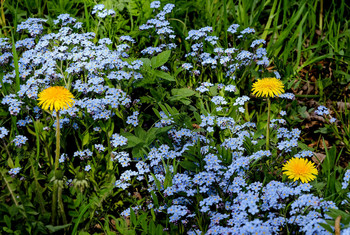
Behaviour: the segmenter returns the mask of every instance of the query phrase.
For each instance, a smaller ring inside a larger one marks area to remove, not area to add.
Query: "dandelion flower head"
[[[300,179],[303,183],[307,183],[315,179],[318,172],[313,163],[303,158],[296,158],[294,157],[284,164],[282,170],[284,171],[283,174],[287,175],[289,179],[293,179],[295,181]]]
[[[255,95],[258,97],[274,97],[284,93],[284,86],[281,80],[278,79],[274,77],[272,78],[266,78],[258,79],[253,85],[252,91],[254,95]]]
[[[38,105],[42,107],[43,109],[52,111],[54,108],[56,112],[62,109],[66,109],[71,107],[74,103],[74,97],[72,93],[67,89],[61,86],[53,86],[43,90],[43,91],[38,94],[38,101],[39,101]]]

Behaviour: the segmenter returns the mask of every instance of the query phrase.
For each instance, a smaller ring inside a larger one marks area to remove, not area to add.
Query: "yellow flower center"
[[[42,107],[43,109],[52,111],[54,108],[56,112],[60,110],[70,108],[74,103],[74,97],[71,92],[67,89],[61,86],[54,86],[46,89],[39,93],[38,97],[38,101],[39,101],[38,105]]]
[[[264,78],[256,81],[253,85],[252,91],[254,95],[255,95],[258,97],[274,97],[284,93],[284,86],[281,80],[280,80],[276,78]]]
[[[301,179],[300,180],[304,183],[306,183],[315,179],[318,172],[313,163],[308,161],[308,160],[301,158],[292,158],[285,164],[284,164],[282,169],[284,172],[282,173],[288,176],[288,178],[295,180],[294,181]]]

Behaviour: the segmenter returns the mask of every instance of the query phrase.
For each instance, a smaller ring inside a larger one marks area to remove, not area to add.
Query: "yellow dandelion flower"
[[[71,92],[67,89],[61,86],[54,86],[46,89],[39,93],[38,97],[38,101],[39,101],[38,105],[42,107],[43,109],[52,111],[54,108],[56,112],[62,109],[66,109],[71,107],[74,103],[74,97]]]
[[[252,91],[254,95],[255,95],[258,97],[274,97],[276,96],[284,93],[284,86],[281,80],[280,80],[276,78],[265,78],[261,79],[258,79],[253,85]]]
[[[284,172],[282,173],[288,176],[288,178],[295,180],[294,181],[301,179],[302,183],[306,183],[311,181],[315,179],[318,172],[314,165],[314,163],[303,158],[296,158],[294,157],[284,164],[282,169]]]

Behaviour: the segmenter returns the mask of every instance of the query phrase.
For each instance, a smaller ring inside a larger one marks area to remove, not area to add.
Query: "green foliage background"
[[[190,29],[197,29],[207,26],[211,26],[225,46],[232,46],[233,40],[227,33],[226,28],[234,23],[255,29],[258,37],[266,40],[268,56],[272,62],[268,69],[279,71],[283,81],[288,81],[286,88],[295,91],[300,105],[292,104],[290,113],[293,118],[289,121],[296,126],[305,126],[301,119],[310,108],[307,104],[310,99],[324,105],[327,101],[334,108],[341,123],[339,127],[324,126],[317,131],[334,139],[333,143],[345,148],[347,155],[350,149],[349,113],[347,109],[338,109],[335,102],[347,102],[349,95],[348,87],[350,80],[350,31],[349,24],[350,6],[346,0],[329,1],[313,0],[290,1],[286,0],[269,0],[265,1],[255,0],[175,0],[161,3],[174,3],[176,6],[169,21],[179,36],[178,41],[182,45],[176,51],[175,57],[181,57],[190,50],[190,45],[185,39]],[[163,228],[152,221],[146,221],[145,217],[156,217],[146,213],[139,215],[131,214],[129,222],[110,214],[95,215],[95,211],[116,210],[126,204],[143,202],[135,198],[126,196],[120,191],[113,191],[115,177],[105,169],[106,174],[98,174],[89,179],[95,191],[87,196],[81,191],[71,188],[71,194],[76,196],[75,200],[65,197],[63,202],[70,205],[70,216],[74,218],[71,224],[60,226],[49,226],[50,215],[47,211],[50,186],[42,183],[50,176],[40,174],[34,162],[39,156],[40,143],[44,142],[52,144],[55,136],[47,136],[43,133],[39,133],[41,123],[34,123],[34,130],[30,130],[36,137],[37,153],[18,150],[14,155],[30,159],[26,169],[33,181],[21,186],[31,189],[26,196],[14,186],[18,180],[7,175],[7,170],[2,168],[0,178],[6,191],[0,198],[2,202],[14,201],[12,205],[1,202],[0,211],[4,216],[0,222],[6,225],[7,233],[19,233],[16,231],[26,231],[30,234],[61,231],[68,227],[73,234],[84,234],[84,231],[103,231],[108,234],[112,225],[122,234],[135,234],[135,230],[148,234],[150,230],[156,234],[163,234]],[[21,40],[20,35],[15,33],[18,24],[30,17],[45,18],[52,22],[59,14],[67,13],[84,23],[84,31],[96,33],[96,41],[100,38],[109,38],[114,42],[113,49],[120,35],[129,35],[136,39],[138,45],[133,48],[135,55],[139,55],[141,51],[150,41],[144,33],[137,28],[149,19],[152,13],[149,0],[111,0],[103,1],[79,0],[0,0],[0,37],[9,37],[14,41]],[[337,178],[342,176],[342,171],[337,166],[341,160],[343,166],[347,166],[348,155],[342,159],[334,147],[324,153],[332,160],[325,162],[317,184],[320,196],[325,196],[330,200],[339,200]],[[165,92],[163,86],[158,89],[150,89],[149,103],[156,109],[172,112],[179,122],[191,126],[191,121],[186,116],[186,110],[177,110],[161,104],[165,99]],[[144,152],[155,137],[159,138],[166,130],[161,131],[137,129],[135,135],[129,134],[128,139],[134,139],[133,152],[135,156]],[[176,89],[172,90],[170,102],[188,104],[194,95],[190,89],[181,90],[187,83],[187,78],[181,74],[177,80]],[[116,16],[104,21],[97,20],[89,14],[95,4],[104,4],[107,8],[116,10]],[[82,148],[94,137],[86,131],[79,136],[82,141]],[[102,124],[108,133],[113,133],[114,126],[110,123]],[[7,112],[0,110],[1,122],[7,118]],[[12,168],[20,158],[15,158],[14,163],[11,159],[7,164]],[[174,77],[162,74],[164,80],[173,81]],[[40,147],[48,152],[52,151],[48,145]],[[145,121],[152,113],[151,109],[149,114],[144,114]],[[85,179],[82,175],[80,179],[83,186]],[[181,63],[175,60],[174,68]],[[78,169],[69,169],[70,172],[78,172]],[[156,76],[157,70],[149,72]],[[116,224],[110,224],[113,218]],[[3,88],[3,95],[8,92]],[[264,118],[257,114],[257,119]],[[29,200],[23,199],[29,195]],[[198,85],[193,83],[190,87]]]

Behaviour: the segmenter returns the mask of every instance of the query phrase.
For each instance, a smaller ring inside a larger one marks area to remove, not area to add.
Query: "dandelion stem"
[[[56,150],[55,167],[55,172],[58,169],[59,165],[60,146],[60,124],[59,111],[60,110],[56,111]]]
[[[61,216],[62,216],[63,224],[67,224],[67,221],[64,209],[64,206],[62,198],[62,189],[63,191],[62,185],[58,185],[58,205]]]
[[[54,182],[53,188],[52,201],[52,209],[51,207],[52,211],[51,222],[54,226],[56,222],[56,218],[57,204],[57,192],[58,188],[56,187],[58,187],[56,183]]]
[[[59,165],[60,146],[60,130],[59,115],[59,111],[60,110],[56,111],[56,154],[54,166],[54,177],[56,177],[56,173],[58,169]],[[53,192],[52,199],[52,215],[51,220],[52,218],[52,224],[54,225],[56,222],[57,209],[57,205],[58,201],[57,200],[59,195],[58,194],[58,187],[57,182],[56,184],[54,180]]]
[[[270,118],[271,102],[269,97],[267,98],[268,106],[268,113],[267,122],[266,137],[266,150],[269,150],[269,144],[270,132],[269,128],[270,130]]]

